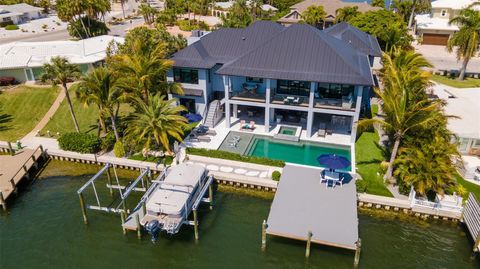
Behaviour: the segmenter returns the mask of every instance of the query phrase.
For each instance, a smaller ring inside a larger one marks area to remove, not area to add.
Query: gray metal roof
[[[373,85],[372,77],[368,57],[343,41],[325,33],[307,24],[296,24],[287,28],[266,42],[236,59],[223,65],[216,73],[226,75],[259,77],[275,79],[296,80],[363,85]]]
[[[222,28],[204,36],[198,41],[173,55],[172,60],[174,60],[174,66],[180,67],[203,68],[211,68],[216,64],[223,64],[232,60],[244,54],[248,51],[270,39],[284,29],[280,24],[268,21],[257,21],[248,27],[239,29],[233,28]]]
[[[324,184],[320,184],[320,169],[293,165],[287,165],[284,169],[271,207],[267,222],[267,233],[279,236],[300,240],[307,240],[308,231],[312,232],[312,242],[341,248],[356,249],[356,243],[358,239],[358,221],[355,183],[353,180],[343,185],[327,189]]]
[[[347,23],[342,22],[329,27],[323,31],[327,33],[350,44],[355,48],[364,53],[371,56],[380,57],[382,56],[382,52],[380,48],[379,44],[377,40],[374,36],[370,35]]]

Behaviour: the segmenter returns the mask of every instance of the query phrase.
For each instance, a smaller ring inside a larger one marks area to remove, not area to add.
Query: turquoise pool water
[[[294,142],[286,142],[277,140],[267,137],[255,136],[246,152],[246,155],[281,160],[292,163],[321,167],[318,163],[316,159],[320,154],[336,154],[344,157],[350,160],[350,148],[325,144],[305,142],[306,141]],[[352,169],[349,166],[347,170]]]

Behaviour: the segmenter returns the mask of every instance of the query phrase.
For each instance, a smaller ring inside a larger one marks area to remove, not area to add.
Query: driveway
[[[434,70],[459,70],[461,66],[461,61],[457,61],[455,51],[451,53],[447,51],[445,46],[427,45],[414,45],[415,51],[420,53],[434,66]],[[471,59],[467,67],[467,72],[480,73],[480,57],[476,57]]]

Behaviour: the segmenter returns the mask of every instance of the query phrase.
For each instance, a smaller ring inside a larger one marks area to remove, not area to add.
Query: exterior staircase
[[[220,104],[220,100],[213,100],[209,105],[209,107],[204,121],[204,125],[210,128],[214,128],[220,119],[219,114]]]

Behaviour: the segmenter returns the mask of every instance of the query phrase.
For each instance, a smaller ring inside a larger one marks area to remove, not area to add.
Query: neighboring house
[[[376,39],[345,23],[333,27],[328,31],[323,31],[306,24],[298,24],[288,27],[269,21],[258,21],[244,29],[222,28],[201,37],[198,41],[173,55],[174,67],[168,72],[167,80],[181,83],[184,89],[185,96],[170,95],[191,112],[203,115],[206,119],[225,111],[225,127],[229,129],[243,116],[258,118],[257,124],[263,124],[267,134],[275,124],[284,123],[300,126],[306,130],[306,136],[310,137],[323,128],[331,133],[340,132],[347,137],[347,143],[354,143],[356,125],[362,108],[369,105],[369,93],[373,82],[370,62],[369,58],[380,56],[381,52]]]
[[[422,14],[415,17],[416,24],[415,29],[416,34],[421,38],[421,43],[431,45],[441,45],[446,46],[449,39],[452,34],[459,30],[458,26],[449,24],[450,20],[459,15],[461,9],[465,8],[478,0],[438,0],[431,3],[432,9],[430,14]],[[480,9],[480,7],[476,8]]]
[[[344,2],[340,0],[306,0],[290,7],[290,12],[286,15],[277,21],[286,26],[300,22],[302,19],[302,13],[307,10],[308,7],[313,6],[323,6],[326,13],[325,27],[329,27],[330,25],[334,24],[337,9],[346,7],[357,6],[359,12],[365,12],[373,10],[378,10],[382,8],[378,7],[374,7],[365,2]]]
[[[219,17],[223,16],[227,16],[231,7],[234,5],[235,1],[228,1],[226,2],[215,2],[215,3],[212,9],[212,16]],[[263,13],[273,15],[278,11],[278,9],[268,4],[262,4],[262,5],[258,7],[261,9]],[[249,5],[250,7],[251,2],[247,0],[247,5]]]
[[[478,115],[480,108],[480,88],[462,89],[448,88],[448,90],[441,86],[433,86],[434,92],[433,90],[434,97],[442,99],[446,102],[445,111],[446,114],[458,117],[459,118],[449,118],[448,123],[448,129],[457,136],[459,145],[458,148],[464,162],[465,168],[461,172],[465,178],[473,178],[473,173],[477,166],[480,166],[480,121]]]
[[[17,81],[21,82],[38,80],[43,71],[42,66],[50,61],[51,57],[59,56],[66,57],[71,63],[79,65],[82,72],[86,72],[94,65],[104,60],[106,56],[106,50],[110,42],[113,40],[117,42],[123,42],[124,38],[109,36],[100,36],[77,41],[59,41],[37,42],[16,42],[3,45],[0,45],[0,77],[14,77]]]
[[[18,4],[10,5],[0,5],[0,24],[18,24],[26,22],[35,19],[41,18],[43,9],[38,7],[33,6],[23,3]]]

